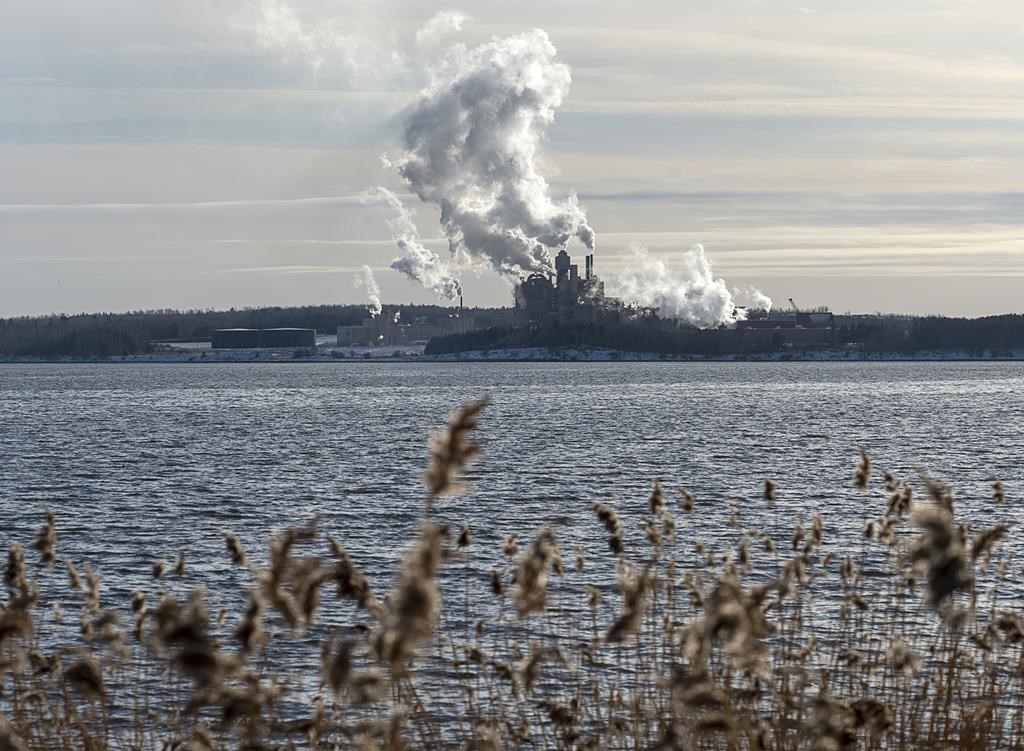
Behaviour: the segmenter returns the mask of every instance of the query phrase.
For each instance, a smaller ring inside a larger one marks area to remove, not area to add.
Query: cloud
[[[332,196],[319,196],[283,199],[236,200],[186,202],[119,203],[113,202],[101,203],[53,204],[36,203],[30,204],[0,203],[0,212],[86,211],[138,211],[208,209],[212,210],[232,208],[314,205],[361,205],[363,193]]]

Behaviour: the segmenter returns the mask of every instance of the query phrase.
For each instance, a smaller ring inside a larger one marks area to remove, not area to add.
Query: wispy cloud
[[[305,265],[290,265],[247,267],[238,267],[223,269],[221,273],[246,273],[269,274],[350,274],[360,272],[365,268],[370,268],[374,271],[385,271],[388,267],[370,267],[364,264],[357,265],[339,265],[327,266]]]
[[[273,206],[296,206],[305,205],[334,206],[360,206],[359,194],[348,195],[322,196],[281,199],[207,201],[193,202],[110,203],[46,204],[42,203],[22,204],[0,204],[0,212],[94,211],[137,211],[186,210],[190,209],[213,210],[231,208],[253,208]]]

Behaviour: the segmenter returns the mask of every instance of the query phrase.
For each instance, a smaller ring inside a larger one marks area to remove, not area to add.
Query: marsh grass
[[[653,483],[636,545],[611,503],[594,502],[592,535],[605,539],[606,561],[589,561],[577,549],[565,562],[558,530],[545,526],[527,540],[510,534],[496,551],[478,551],[470,527],[439,522],[433,503],[462,489],[461,472],[482,450],[471,438],[486,402],[461,407],[431,442],[423,518],[392,581],[372,582],[359,569],[358,557],[315,521],[288,529],[272,541],[264,564],[255,564],[233,533],[225,532],[225,554],[249,584],[236,612],[208,613],[204,590],[192,585],[184,554],[154,567],[152,592],[134,591],[130,603],[108,603],[99,573],[59,559],[58,520],[48,511],[28,554],[12,542],[4,568],[5,599],[0,614],[0,749],[401,749],[408,748],[851,749],[1024,748],[1024,617],[1007,593],[1014,559],[1002,546],[1011,527],[1005,522],[974,530],[959,515],[950,489],[930,477],[873,480],[871,459],[861,451],[851,478],[870,509],[860,549],[838,557],[825,551],[829,521],[818,514],[779,541],[761,529],[745,529],[738,505],[721,521],[733,531],[730,546],[716,550],[679,533],[701,500],[685,489],[675,496]],[[997,513],[1007,508],[1003,484],[995,479],[991,499]],[[765,480],[763,502],[775,503],[776,483]],[[483,573],[472,565],[474,558],[501,562]]]

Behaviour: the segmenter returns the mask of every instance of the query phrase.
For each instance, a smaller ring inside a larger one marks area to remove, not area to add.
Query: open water
[[[273,534],[318,517],[320,528],[341,540],[380,596],[391,586],[403,546],[415,537],[422,511],[428,433],[443,424],[445,413],[466,400],[490,395],[477,435],[487,449],[468,477],[473,487],[466,495],[438,503],[436,516],[473,529],[471,553],[443,568],[439,578],[445,609],[439,631],[460,634],[474,617],[493,618],[498,604],[488,592],[489,569],[502,567],[501,542],[512,533],[525,543],[543,526],[553,527],[569,565],[578,550],[588,559],[586,571],[548,585],[557,608],[586,614],[580,583],[598,583],[610,596],[602,618],[615,616],[613,559],[590,505],[600,499],[620,508],[627,531],[627,551],[641,563],[650,552],[641,534],[652,477],[659,477],[676,512],[681,570],[698,569],[697,539],[720,558],[748,530],[767,530],[785,550],[795,524],[809,525],[813,513],[824,516],[824,549],[841,555],[851,550],[867,568],[884,560],[885,550],[862,542],[863,525],[886,508],[881,469],[906,477],[925,467],[956,491],[957,518],[976,529],[1004,520],[1024,521],[1024,363],[578,364],[289,364],[174,365],[21,365],[0,367],[0,546],[17,539],[28,549],[48,507],[57,514],[58,553],[102,574],[102,607],[127,613],[131,590],[167,590],[179,597],[204,586],[218,636],[226,644],[247,601],[253,573],[229,563],[222,532],[237,533],[257,567]],[[265,659],[291,676],[288,712],[302,718],[318,689],[318,641],[339,627],[346,634],[369,617],[327,592],[313,628],[291,639],[274,639]],[[44,608],[57,601],[69,617],[39,635],[44,649],[77,643],[81,598],[70,591],[61,572],[41,573],[30,550]],[[437,716],[460,717],[461,697],[431,683],[448,665],[435,654],[421,673]],[[821,636],[836,628],[836,590],[821,592],[806,619]],[[851,488],[852,469],[862,446],[878,468],[870,494]],[[159,673],[148,673],[143,685],[166,710],[186,703]],[[1023,595],[1019,562],[999,594],[1002,606],[1019,609]],[[154,582],[150,573],[158,560],[171,565],[186,550],[185,575]],[[996,510],[990,500],[992,475],[1004,481],[1009,504]],[[675,506],[683,486],[696,496],[696,512],[687,516]],[[769,506],[763,498],[764,477],[777,479],[777,501]],[[1003,545],[1011,551],[1024,543],[1024,525],[1017,525]],[[523,641],[548,620],[521,623]],[[128,683],[115,701],[135,701]],[[269,629],[283,628],[279,618],[267,616]]]
[[[471,473],[472,492],[439,504],[441,517],[472,526],[482,573],[507,533],[529,538],[543,524],[555,524],[564,550],[606,557],[604,537],[589,508],[596,499],[616,504],[638,542],[651,479],[660,477],[672,502],[680,485],[696,494],[698,514],[680,521],[684,539],[702,538],[722,551],[737,535],[727,524],[732,502],[741,507],[744,527],[769,529],[785,539],[793,525],[820,511],[826,518],[826,543],[853,546],[868,516],[881,514],[886,500],[879,484],[867,497],[851,489],[850,476],[860,446],[870,452],[876,467],[909,477],[921,466],[955,488],[959,518],[977,526],[1007,517],[1024,522],[1024,363],[947,363],[638,363],[9,365],[0,367],[0,545],[17,538],[27,547],[47,508],[57,513],[60,554],[102,571],[106,598],[126,603],[132,588],[149,587],[150,566],[186,550],[190,579],[211,589],[211,598],[237,600],[242,583],[224,553],[223,530],[234,531],[257,561],[274,531],[319,517],[324,528],[341,539],[378,588],[383,590],[405,543],[414,535],[422,505],[428,431],[441,425],[448,410],[468,398],[490,395],[478,435],[488,449]],[[1010,507],[996,515],[989,500],[991,476],[1003,478]],[[769,508],[761,498],[765,477],[778,480],[778,501]],[[1020,544],[1021,530],[1016,528],[1009,544]]]

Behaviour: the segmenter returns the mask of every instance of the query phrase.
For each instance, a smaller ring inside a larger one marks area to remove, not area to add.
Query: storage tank
[[[274,328],[262,330],[261,347],[271,348],[316,347],[316,330],[301,328]]]
[[[213,349],[225,349],[256,348],[260,347],[260,329],[234,328],[232,329],[222,329],[213,331],[211,345]]]
[[[234,329],[221,329],[213,331],[211,341],[212,349],[245,349],[268,348],[311,348],[316,346],[316,329],[294,328],[254,329],[238,328]]]

